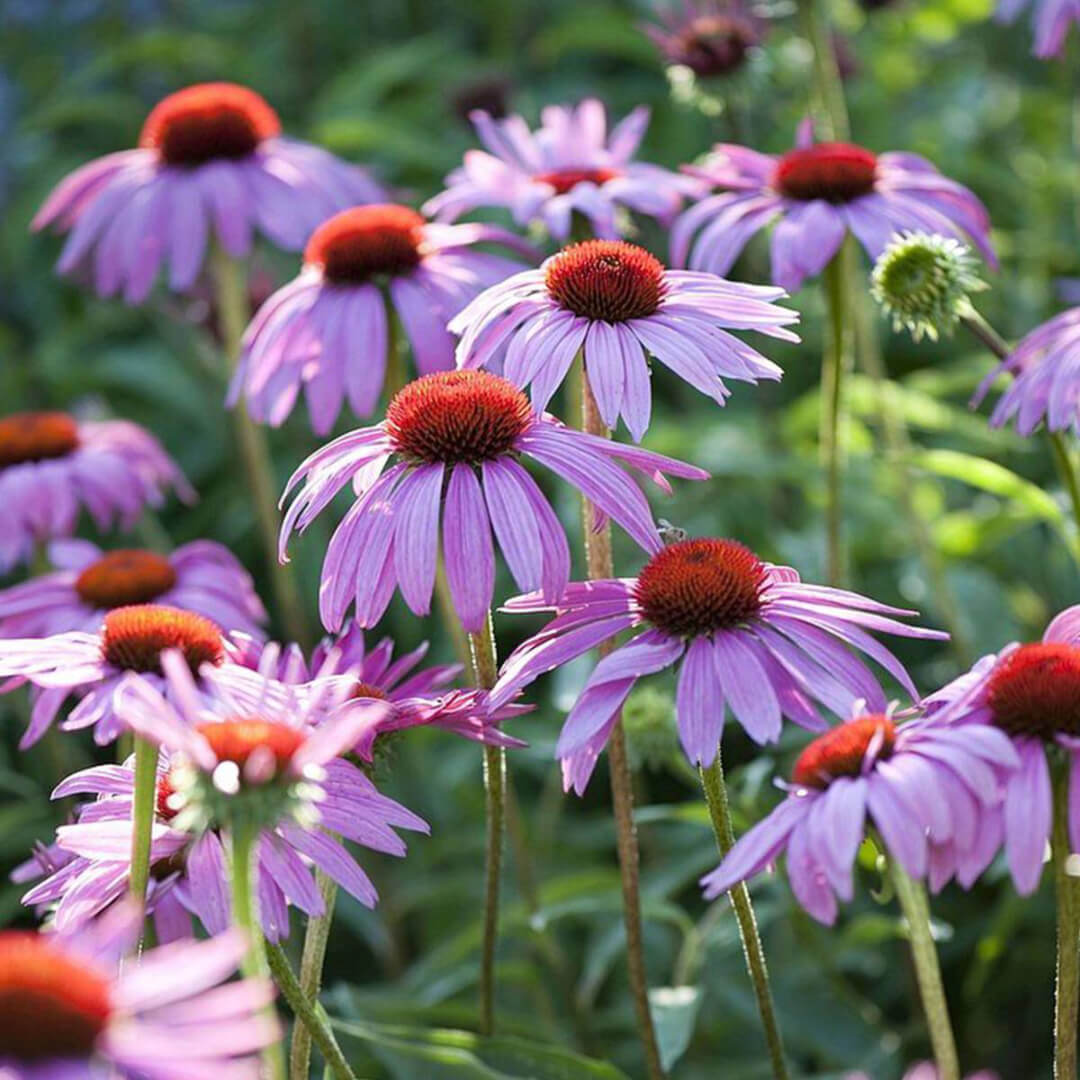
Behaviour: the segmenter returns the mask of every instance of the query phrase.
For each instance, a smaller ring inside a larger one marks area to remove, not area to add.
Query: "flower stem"
[[[787,1080],[789,1074],[785,1060],[782,1039],[775,1011],[765,956],[749,891],[745,882],[741,882],[727,894],[736,916],[746,964],[753,986],[774,1076],[778,1080]],[[734,844],[735,840],[730,814],[720,751],[718,750],[713,765],[699,769],[701,780],[717,845],[722,856],[726,856]]]
[[[134,768],[133,820],[130,884],[131,897],[141,910],[145,909],[147,888],[149,880],[152,833],[156,806],[158,747],[143,737],[136,737],[134,741],[135,764]],[[140,929],[140,943],[143,934]]]
[[[483,770],[485,797],[485,863],[483,929],[479,986],[480,992],[480,1034],[491,1035],[495,1029],[495,962],[498,937],[499,904],[505,819],[506,775],[505,750],[501,747],[484,745]],[[497,677],[497,661],[492,619],[489,611],[482,631],[468,634],[470,665],[473,685],[487,689],[494,685]]]
[[[634,805],[631,773],[620,711],[616,717],[607,747],[614,820],[621,878],[629,980],[639,1034],[645,1055],[646,1070],[650,1080],[664,1080],[665,1075],[650,1009],[641,917],[639,850],[633,817]],[[583,521],[584,543],[589,579],[606,579],[614,576],[610,522],[595,531],[596,509],[587,499],[583,499]],[[583,431],[603,437],[610,437],[610,433],[603,422],[587,380],[583,357],[576,361],[576,393],[580,396],[581,424]],[[598,648],[601,655],[609,653],[614,646],[609,641]]]
[[[1049,439],[1053,458],[1061,479],[1069,495],[1075,523],[1080,528],[1080,484],[1073,461],[1061,432],[1048,432]]]
[[[960,1080],[959,1062],[948,1010],[936,948],[931,932],[929,908],[925,888],[911,878],[895,859],[890,859],[890,869],[898,900],[906,921],[910,947],[921,999],[935,1059],[941,1080]]]
[[[232,908],[233,923],[247,935],[248,948],[240,968],[246,978],[269,979],[271,974],[267,954],[267,945],[259,922],[254,885],[257,871],[256,862],[256,847],[259,831],[253,823],[237,822],[230,831]],[[272,1080],[284,1080],[285,1072],[284,1055],[279,1041],[263,1051],[267,1075]]]
[[[264,431],[251,420],[244,403],[240,400],[232,411],[235,436],[252,501],[276,606],[284,628],[291,640],[306,646],[312,643],[307,619],[293,570],[279,562],[277,544],[279,517],[277,504],[279,486],[275,478],[268,444]],[[226,375],[230,377],[241,353],[241,342],[247,321],[248,303],[243,264],[215,245],[212,255],[219,318],[222,330]]]
[[[320,869],[316,869],[316,881],[324,903],[324,914],[309,918],[306,928],[300,967],[299,988],[305,1001],[313,1004],[318,1001],[337,892],[337,883]],[[290,1049],[290,1080],[309,1080],[312,1032],[305,1022],[294,1027]]]
[[[848,140],[850,136],[850,125],[841,76],[838,67],[835,48],[825,0],[798,0],[803,34],[811,44],[813,55],[813,84],[817,116],[818,138],[822,140]]]
[[[1070,853],[1068,830],[1069,785],[1067,768],[1062,768],[1056,777],[1052,844],[1057,912],[1057,933],[1054,1024],[1054,1080],[1076,1080],[1077,1068],[1078,995],[1080,991],[1080,881],[1068,872],[1067,863]]]
[[[826,346],[824,352],[821,384],[822,402],[820,443],[826,474],[826,571],[828,584],[838,586],[844,578],[844,558],[842,542],[842,497],[843,451],[841,436],[843,405],[843,376],[849,364],[851,346],[850,311],[845,264],[852,250],[850,239],[846,240],[824,271],[824,282],[828,319]]]
[[[280,945],[269,945],[267,949],[269,968],[276,983],[298,1020],[296,1033],[303,1030],[309,1033],[323,1055],[330,1075],[339,1080],[355,1080],[355,1075],[336,1039],[322,1009],[303,990],[291,966],[288,958]],[[303,1074],[292,1073],[293,1080],[299,1076],[304,1080],[309,1080],[306,1068]]]

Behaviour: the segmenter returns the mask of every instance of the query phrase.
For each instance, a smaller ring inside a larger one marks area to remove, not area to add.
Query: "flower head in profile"
[[[450,329],[461,336],[457,354],[459,368],[477,368],[499,361],[506,377],[518,386],[531,386],[534,410],[542,412],[568,373],[575,357],[582,351],[589,385],[604,423],[613,429],[622,415],[635,441],[640,441],[648,426],[651,410],[649,356],[722,406],[730,392],[723,378],[755,383],[760,379],[779,380],[782,370],[728,331],[750,329],[790,342],[799,338],[785,327],[798,320],[798,313],[772,303],[784,295],[781,289],[733,283],[707,273],[668,270],[643,248],[620,241],[593,240],[567,247],[547,260],[540,269],[525,271],[481,294],[450,323]]]
[[[974,407],[982,401],[1000,375],[1009,374],[1014,378],[994,407],[990,419],[991,426],[1000,428],[1013,421],[1019,434],[1029,436],[1043,423],[1050,432],[1070,431],[1080,436],[1080,306],[1063,312],[1026,335],[1012,351],[981,383],[972,401]]]
[[[786,798],[771,814],[741,837],[716,869],[702,879],[706,898],[711,900],[758,873],[786,852],[788,878],[797,901],[817,920],[830,925],[835,921],[839,900],[849,902],[854,895],[853,864],[868,827],[876,829],[888,852],[912,878],[925,879],[930,868],[930,844],[950,842],[959,849],[976,846],[982,816],[1001,799],[1003,778],[1018,762],[1005,735],[984,727],[969,731],[925,721],[896,722],[890,713],[866,713],[858,706],[849,720],[815,738],[796,759]]]
[[[29,682],[36,690],[30,723],[21,741],[22,748],[33,744],[49,729],[67,699],[74,695],[81,699],[61,725],[65,731],[93,727],[95,740],[102,745],[112,742],[124,730],[116,711],[116,694],[126,675],[134,674],[164,689],[162,659],[167,650],[177,650],[198,680],[199,691],[210,692],[210,686],[226,685],[233,693],[253,700],[268,692],[279,693],[261,675],[229,661],[229,642],[216,623],[195,612],[157,604],[139,604],[112,609],[98,619],[96,631],[69,631],[39,638],[0,638],[0,678],[7,678],[0,690],[7,691]]]
[[[477,208],[506,207],[520,227],[539,221],[561,243],[569,239],[574,213],[587,220],[595,236],[615,240],[623,230],[618,211],[627,210],[670,223],[686,197],[700,191],[697,180],[633,159],[649,121],[649,109],[638,107],[608,132],[605,108],[597,99],[588,99],[575,106],[548,106],[541,113],[541,127],[532,132],[519,114],[497,121],[481,110],[470,117],[486,150],[468,150],[462,165],[446,178],[447,189],[426,203],[424,211],[440,220],[452,221]]]
[[[942,334],[951,334],[960,318],[971,310],[970,294],[988,288],[978,276],[975,262],[968,248],[953,238],[916,232],[895,236],[877,259],[871,277],[871,291],[874,298],[891,319],[894,331],[908,330],[916,342],[925,336],[934,341]]]
[[[493,531],[514,578],[522,589],[539,589],[553,603],[569,579],[570,556],[566,535],[551,505],[518,459],[528,456],[574,486],[649,552],[662,546],[647,500],[621,465],[643,473],[668,490],[664,473],[701,480],[707,473],[673,459],[567,428],[549,416],[537,415],[522,392],[506,379],[485,371],[456,371],[423,376],[395,395],[381,424],[344,435],[308,457],[288,483],[286,498],[302,479],[305,483],[287,511],[281,533],[282,554],[293,530],[303,531],[349,482],[358,498],[335,531],[324,559],[319,610],[327,629],[338,629],[353,602],[358,626],[373,626],[386,610],[396,585],[414,614],[429,613],[440,541],[453,605],[467,631],[481,630],[495,591]]]
[[[206,941],[175,942],[143,953],[137,964],[120,965],[124,953],[136,943],[140,921],[135,910],[122,905],[95,923],[82,926],[77,933],[0,931],[0,998],[4,1005],[0,1027],[0,1074],[7,1080],[96,1080],[105,1076],[126,1080],[176,1080],[181,1052],[186,1077],[256,1080],[262,1075],[257,1053],[281,1037],[280,1027],[266,1011],[275,998],[270,980],[252,979],[226,984],[242,960],[247,944],[235,930]]]
[[[957,238],[965,233],[993,266],[997,264],[989,239],[990,219],[984,206],[970,190],[940,174],[929,161],[906,151],[877,154],[859,145],[839,142],[815,143],[809,125],[802,125],[797,147],[777,157],[736,145],[719,144],[702,166],[686,167],[688,172],[720,190],[684,212],[671,230],[672,264],[725,275],[752,235],[776,221],[771,238],[772,282],[795,293],[806,278],[818,275],[838,251],[849,230],[873,261],[896,233],[919,231]]]
[[[237,630],[261,637],[267,615],[249,574],[227,548],[213,541],[196,541],[180,546],[167,556],[148,549],[120,549],[105,551],[87,540],[56,540],[48,546],[47,555],[54,569],[22,583],[0,591],[0,637],[44,637],[68,631],[96,632],[106,611],[135,604],[155,603],[203,615],[227,630]]]
[[[944,633],[904,625],[898,618],[916,613],[892,608],[855,593],[803,583],[791,568],[766,564],[744,545],[729,539],[682,539],[657,551],[636,578],[573,583],[555,604],[538,594],[515,598],[504,609],[513,612],[555,611],[556,618],[507,657],[491,695],[496,705],[538,677],[631,628],[644,630],[598,662],[567,719],[556,747],[566,785],[582,793],[629,693],[638,679],[679,665],[675,715],[683,748],[692,762],[708,765],[714,761],[724,729],[725,706],[759,745],[778,739],[784,717],[813,730],[824,727],[817,704],[843,716],[861,698],[877,711],[886,709],[885,695],[858,652],[876,661],[915,697],[912,681],[899,661],[871,636],[871,631],[923,639],[943,639]]]
[[[1059,56],[1064,52],[1067,35],[1072,24],[1080,24],[1080,0],[1031,0],[1035,38],[1033,54],[1043,59]],[[1027,0],[999,0],[996,16],[1000,21],[1013,22],[1029,4]]]
[[[310,684],[295,684],[253,700],[217,685],[209,696],[199,692],[183,659],[172,653],[163,659],[170,687],[164,696],[144,681],[129,679],[121,691],[119,711],[135,730],[161,745],[151,855],[152,874],[146,902],[161,935],[186,936],[193,914],[211,934],[229,925],[228,874],[222,833],[238,813],[262,826],[256,850],[256,883],[262,927],[272,942],[288,936],[290,905],[315,918],[326,908],[310,868],[315,865],[368,907],[378,898],[372,881],[342,844],[346,840],[383,854],[403,857],[406,849],[395,828],[428,831],[423,820],[380,792],[361,770],[341,757],[380,718],[385,706],[369,700],[339,711],[351,688],[351,680],[317,675]],[[22,898],[26,904],[55,903],[54,922],[61,927],[77,926],[122,896],[129,888],[134,781],[133,760],[118,765],[93,767],[67,778],[53,793],[54,799],[89,793],[98,797],[78,810],[78,822],[59,827],[58,848],[72,856]]]
[[[339,635],[326,637],[313,649],[310,665],[296,644],[282,650],[274,677],[288,684],[308,681],[316,676],[347,675],[351,679],[349,696],[342,709],[381,701],[385,710],[377,721],[366,725],[360,740],[350,751],[366,762],[372,761],[378,737],[420,726],[433,726],[471,740],[506,747],[520,747],[526,744],[500,730],[502,722],[531,710],[529,706],[512,703],[493,709],[484,690],[451,688],[447,685],[461,672],[461,664],[440,665],[414,670],[427,653],[428,642],[395,659],[393,639],[383,637],[372,649],[367,646],[363,629],[351,619]],[[233,642],[241,646],[232,656],[235,661],[257,669],[267,646],[257,640],[233,635]]]
[[[335,212],[357,203],[381,201],[384,193],[363,171],[312,145],[283,137],[277,115],[262,97],[244,86],[220,82],[194,85],[167,96],[148,114],[135,149],[114,152],[79,168],[57,186],[32,221],[35,230],[51,225],[69,234],[57,267],[64,274],[86,269],[101,297],[121,292],[128,303],[139,303],[148,295],[160,268],[167,264],[169,289],[186,292],[195,283],[212,242],[220,245],[231,257],[249,256],[256,231],[286,250],[301,250],[313,228]]]
[[[477,245],[492,245],[535,263],[537,252],[513,234],[490,224],[434,225],[406,205],[378,204],[346,209],[319,226],[308,241],[301,274],[267,299],[248,329],[230,393],[230,404],[243,396],[254,419],[277,426],[289,415],[302,389],[313,428],[319,435],[329,432],[345,400],[356,415],[365,418],[374,410],[384,383],[393,341],[389,326],[394,316],[399,320],[421,375],[454,367],[454,341],[445,323],[477,294],[523,268],[523,262],[477,249]]]
[[[657,47],[667,64],[687,68],[698,78],[714,78],[727,76],[741,69],[754,49],[758,48],[764,36],[766,23],[744,0],[676,0],[658,13],[658,22],[645,24],[644,30]]]
[[[952,861],[961,883],[974,879],[986,867],[1003,843],[1014,885],[1021,894],[1030,894],[1038,887],[1052,827],[1052,789],[1047,751],[1063,754],[1068,764],[1068,829],[1071,851],[1080,850],[1080,605],[1063,610],[1048,626],[1040,643],[1011,644],[997,654],[984,657],[967,672],[925,700],[928,712],[938,723],[953,725],[967,737],[972,727],[997,729],[1009,738],[1019,758],[1019,768],[1009,776],[1000,810],[983,825],[984,839],[974,857],[963,861],[947,848],[937,853],[944,874]]]
[[[194,501],[195,494],[174,461],[168,456],[155,438],[140,426],[128,421],[80,421],[65,412],[19,412],[0,417],[0,503],[5,509],[0,521],[0,574],[29,559],[38,543],[72,534],[84,507],[101,531],[117,525],[130,530],[147,506],[158,507],[164,500],[164,491],[171,486],[184,501]]]

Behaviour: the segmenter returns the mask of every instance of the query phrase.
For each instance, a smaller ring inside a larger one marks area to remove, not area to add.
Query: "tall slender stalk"
[[[484,745],[483,770],[485,797],[485,866],[483,927],[480,974],[480,1029],[482,1034],[493,1035],[495,1028],[495,964],[498,935],[499,907],[505,813],[506,769],[504,748]],[[468,634],[470,665],[473,685],[485,689],[494,686],[497,676],[497,658],[492,619],[489,611],[482,631]]]
[[[745,882],[739,882],[728,894],[737,921],[746,964],[753,986],[774,1077],[778,1080],[787,1080],[789,1075],[784,1055],[783,1044],[774,1006],[765,956],[748,888]],[[714,764],[700,769],[700,775],[715,838],[721,856],[726,856],[733,846],[735,839],[730,814],[720,750],[718,749]]]
[[[308,918],[301,958],[299,982],[299,989],[305,1000],[313,1005],[318,1001],[322,981],[324,961],[332,923],[337,891],[337,883],[323,871],[316,868],[316,880],[324,905],[323,915]],[[294,1027],[290,1049],[289,1067],[291,1080],[309,1080],[312,1033],[307,1024],[298,1024]]]
[[[256,521],[278,614],[290,639],[306,646],[311,644],[311,634],[293,570],[279,562],[277,541],[279,525],[278,500],[279,492],[264,431],[252,421],[242,400],[232,411],[235,437],[247,483],[254,506]],[[240,355],[242,338],[248,318],[248,303],[244,265],[215,244],[212,257],[218,312],[222,332],[226,377],[231,376]]]
[[[665,1076],[649,1004],[647,971],[645,966],[641,911],[639,853],[633,814],[634,805],[631,775],[621,713],[616,718],[607,747],[614,820],[621,878],[629,979],[639,1034],[645,1055],[645,1064],[650,1080],[664,1080]],[[589,579],[606,579],[614,576],[610,522],[598,530],[594,529],[596,509],[587,499],[583,499],[583,533]],[[592,434],[610,438],[610,433],[603,422],[585,374],[584,359],[580,358],[576,363],[575,391],[580,397],[582,430]],[[598,649],[605,656],[614,646],[609,642]]]
[[[896,860],[891,859],[890,869],[899,904],[904,915],[921,999],[940,1080],[960,1080],[959,1062],[945,995],[936,948],[931,932],[929,908],[925,888],[909,876]]]
[[[1080,993],[1080,881],[1068,872],[1067,863],[1070,853],[1068,825],[1069,776],[1065,764],[1056,772],[1052,845],[1057,913],[1056,965],[1054,1027],[1054,1080],[1076,1080],[1078,1059],[1077,1053],[1078,997]]]
[[[271,976],[265,939],[259,921],[255,888],[256,866],[256,846],[259,832],[256,826],[247,822],[236,822],[230,831],[232,911],[234,925],[246,933],[248,948],[240,967],[245,977],[268,980]],[[277,1041],[264,1051],[264,1063],[269,1080],[285,1080],[285,1063],[281,1043]],[[268,1005],[268,1013],[274,1008]]]
[[[828,320],[821,381],[822,406],[820,443],[826,474],[826,570],[828,584],[836,586],[844,579],[844,560],[842,530],[843,507],[842,503],[843,451],[841,436],[843,409],[843,381],[846,369],[850,366],[852,338],[848,286],[849,275],[845,271],[845,263],[853,254],[849,237],[825,269],[824,282]]]
[[[813,83],[818,137],[831,140],[846,140],[850,138],[850,125],[842,81],[838,66],[830,22],[826,6],[828,0],[797,0],[803,33],[810,42],[813,54]]]
[[[269,945],[267,951],[269,968],[275,982],[297,1018],[296,1032],[305,1031],[316,1043],[326,1062],[327,1073],[337,1080],[356,1080],[355,1075],[338,1043],[325,1014],[317,1002],[305,994],[281,945]],[[306,1069],[302,1074],[292,1073],[293,1080],[308,1080],[309,1073]]]
[[[143,737],[136,737],[134,741],[134,773],[133,816],[130,883],[130,892],[133,901],[141,911],[145,909],[147,889],[149,882],[152,833],[156,807],[158,747]],[[140,930],[140,944],[142,939],[142,930]]]

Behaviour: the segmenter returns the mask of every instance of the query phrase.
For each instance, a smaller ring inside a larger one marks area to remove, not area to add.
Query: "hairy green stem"
[[[1052,848],[1057,912],[1057,925],[1054,1030],[1054,1080],[1075,1080],[1077,1072],[1078,995],[1080,991],[1080,881],[1067,870],[1070,848],[1068,829],[1068,813],[1069,785],[1068,768],[1063,764],[1055,778]]]
[[[336,1039],[322,1009],[303,990],[281,945],[268,945],[267,950],[269,968],[274,980],[297,1019],[297,1031],[302,1029],[308,1032],[323,1055],[328,1070],[335,1080],[355,1080],[355,1075]],[[302,1080],[309,1080],[306,1070],[302,1075]]]
[[[308,918],[301,958],[299,982],[300,991],[306,1001],[313,1004],[318,1001],[337,892],[337,883],[318,867],[315,874],[317,884],[324,903],[323,915]],[[289,1066],[291,1080],[309,1080],[312,1032],[307,1023],[295,1025],[292,1036]]]
[[[306,646],[312,643],[310,629],[293,570],[278,560],[278,489],[265,432],[251,420],[244,403],[240,400],[232,411],[235,438],[254,508],[257,526],[276,606],[284,629],[291,640]],[[213,250],[213,267],[227,376],[231,376],[241,352],[241,342],[248,318],[248,298],[243,264],[216,245]]]
[[[485,797],[485,858],[483,928],[479,985],[480,995],[480,1029],[482,1034],[491,1035],[495,1029],[495,965],[498,936],[499,905],[505,817],[506,767],[504,748],[484,745],[483,770]],[[473,685],[489,690],[497,679],[497,660],[492,618],[489,611],[482,631],[468,633],[470,664]]]
[[[895,859],[890,859],[890,870],[899,903],[904,916],[920,995],[940,1080],[960,1080],[959,1063],[936,948],[931,931],[929,907],[924,886],[911,878]]]
[[[826,474],[826,573],[828,584],[836,586],[842,583],[844,576],[844,559],[842,529],[842,515],[843,448],[841,437],[843,414],[843,382],[845,371],[850,365],[851,343],[850,310],[845,263],[851,253],[850,240],[846,241],[825,269],[824,282],[828,320],[821,381],[822,401],[820,443]]]
[[[259,921],[255,885],[257,871],[256,850],[259,830],[253,823],[237,821],[229,832],[231,867],[232,915],[234,925],[246,934],[248,946],[240,968],[245,977],[255,979],[269,979],[271,975],[267,953],[267,945]],[[264,1063],[269,1080],[285,1080],[285,1063],[281,1043],[276,1042],[264,1051]],[[272,1014],[273,1007],[269,1005],[267,1011]]]
[[[1064,438],[1060,432],[1049,432],[1049,440],[1053,459],[1060,477],[1069,497],[1075,523],[1080,529],[1080,484],[1075,467]]]
[[[789,1074],[785,1059],[782,1039],[775,1010],[765,956],[748,887],[745,882],[740,882],[728,894],[738,925],[746,966],[752,982],[774,1077],[778,1080],[788,1080]],[[721,856],[726,856],[735,843],[723,771],[719,747],[712,766],[700,768],[700,775],[715,838]]]
[[[652,1080],[664,1080],[665,1076],[649,1003],[647,973],[645,963],[641,911],[639,849],[633,816],[634,804],[631,775],[621,713],[616,716],[607,747],[615,829],[620,868],[627,947],[627,960],[630,988],[648,1076]],[[583,499],[583,533],[589,579],[608,579],[614,576],[610,522],[598,530],[594,528],[597,510],[587,499]],[[575,392],[580,401],[582,430],[603,437],[611,437],[603,421],[588,383],[583,358],[576,360]],[[608,641],[597,650],[604,656],[615,646]]]
[[[152,833],[156,808],[158,747],[143,737],[136,737],[134,741],[134,772],[133,817],[130,880],[130,891],[132,899],[141,911],[145,909],[147,890],[149,883]],[[140,944],[143,935],[140,929]]]
[[[827,8],[827,0],[797,0],[803,34],[809,41],[813,54],[812,72],[817,135],[820,140],[850,140],[850,125],[842,81],[837,62],[835,46]]]

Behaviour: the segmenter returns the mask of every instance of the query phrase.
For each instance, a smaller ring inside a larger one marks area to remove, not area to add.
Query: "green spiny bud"
[[[967,247],[954,239],[939,235],[916,232],[894,237],[876,261],[871,277],[871,290],[875,299],[891,318],[894,330],[908,329],[917,342],[924,336],[936,341],[941,333],[950,334],[960,317],[970,309],[969,294],[988,287],[977,275],[975,261]]]

